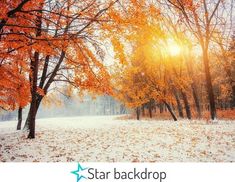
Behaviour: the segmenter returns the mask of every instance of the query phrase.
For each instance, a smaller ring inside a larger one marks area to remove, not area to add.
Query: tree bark
[[[34,61],[32,61],[31,69],[32,71],[32,91],[31,95],[32,99],[30,106],[29,115],[29,133],[28,138],[32,139],[35,138],[35,119],[37,111],[37,86],[38,72],[39,54],[38,52],[35,52],[34,57]]]
[[[179,117],[183,118],[184,117],[183,112],[182,104],[181,104],[179,96],[176,90],[174,90],[174,94],[177,104],[178,114],[179,112]]]
[[[136,114],[137,120],[140,120],[140,108],[138,106],[136,109]]]
[[[59,60],[52,73],[50,77],[44,87],[44,88],[39,87],[44,90],[44,93],[46,96],[47,92],[47,91],[53,81],[54,77],[55,77],[58,70],[60,66],[64,59],[65,55],[65,51],[61,51],[61,54]],[[36,100],[37,98],[36,104],[37,102],[37,107],[36,114],[40,104],[43,97],[37,94],[36,95]],[[29,112],[27,119],[25,123],[24,129],[28,129],[29,127],[30,118],[31,113]],[[40,86],[43,86],[45,81],[46,80],[42,81],[41,79]],[[49,62],[49,56],[47,56],[45,61]],[[31,61],[31,65],[35,64],[34,63],[34,61]],[[44,67],[46,65],[47,68],[48,64],[49,63],[45,64],[44,63]],[[105,114],[105,104],[104,106],[104,116]],[[32,84],[32,78],[30,78],[31,82]],[[32,92],[33,92],[31,88],[31,93],[33,96]],[[45,70],[44,68],[43,73]],[[43,79],[43,76],[42,77]]]
[[[141,108],[142,110],[142,115],[145,116],[145,105],[143,103]]]
[[[171,115],[175,122],[176,120],[177,122],[177,119],[173,111],[168,103],[164,101],[164,103],[166,106]]]
[[[161,104],[160,102],[159,107],[160,114],[163,113],[164,110],[162,102]]]
[[[187,68],[188,74],[191,78],[192,80],[191,87],[194,100],[196,109],[197,110],[197,114],[198,118],[201,118],[202,114],[201,111],[200,102],[198,94],[198,90],[196,84],[195,76],[194,75],[194,71],[192,67],[193,63],[191,59],[189,59],[187,63]]]
[[[197,88],[194,82],[191,84],[191,85],[193,96],[195,104],[196,110],[197,110],[197,114],[198,118],[201,118],[202,117],[202,113],[199,99]]]
[[[35,138],[35,122],[37,110],[37,98],[38,100],[37,93],[37,83],[38,77],[39,59],[39,52],[37,51],[35,51],[33,60],[31,62],[31,68],[30,66],[31,72],[31,77],[32,77],[30,81],[31,81],[31,102],[30,106],[28,122],[29,122],[29,131],[28,138],[31,139]],[[42,30],[41,31],[42,23],[42,10],[44,2],[43,4],[43,1],[40,5],[40,12],[39,10],[40,15],[36,17],[35,23],[37,28],[36,31],[36,37],[41,36]]]
[[[205,72],[206,81],[206,85],[208,96],[210,108],[210,112],[211,118],[212,120],[216,119],[216,107],[215,102],[213,89],[211,77],[210,70],[208,54],[208,52],[207,48],[204,48],[203,51],[203,60]]]
[[[152,118],[152,103],[153,102],[149,101],[148,106],[149,113],[149,117]]]
[[[186,114],[188,119],[191,119],[192,115],[191,117],[191,110],[188,100],[186,93],[183,91],[181,91],[182,97],[184,103]]]
[[[157,112],[156,102],[154,100],[154,106],[153,107],[154,113],[158,113]]]
[[[21,130],[22,120],[22,109],[21,106],[18,110],[18,117],[17,130]]]
[[[41,102],[43,98],[44,97],[37,94],[36,109],[36,115],[37,113],[37,112],[41,103]],[[30,116],[31,118],[30,114],[32,113],[29,112],[25,122],[24,129],[25,130],[29,130]]]

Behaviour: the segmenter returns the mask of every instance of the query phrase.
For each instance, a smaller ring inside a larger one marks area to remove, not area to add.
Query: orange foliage
[[[51,87],[64,87],[70,84],[73,89],[79,90],[79,92],[86,91],[93,93],[111,93],[109,82],[110,77],[103,63],[104,54],[98,43],[101,39],[95,39],[98,29],[102,30],[103,23],[99,25],[95,23],[102,19],[108,18],[105,12],[116,2],[111,0],[104,3],[89,0],[83,1],[62,1],[55,6],[54,2],[42,0],[15,0],[13,1],[1,1],[0,24],[0,82],[0,107],[6,109],[13,109],[26,106],[30,101],[33,85],[32,80],[35,72],[37,81],[37,98],[42,98],[49,92]],[[35,60],[35,53],[38,53],[38,74],[35,68],[32,66]],[[55,84],[60,81],[63,84]],[[58,88],[52,90],[60,90]]]
[[[29,84],[26,80],[24,75],[19,73],[19,71],[15,68],[9,65],[1,65],[0,68],[0,107],[7,110],[13,110],[19,107],[24,107],[29,103],[30,99],[30,89]]]

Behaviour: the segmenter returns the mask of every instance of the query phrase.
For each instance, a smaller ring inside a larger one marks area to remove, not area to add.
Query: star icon
[[[83,178],[87,179],[86,178],[86,177],[82,175],[79,174],[80,171],[83,171],[89,168],[83,168],[78,162],[78,165],[77,170],[73,171],[71,171],[71,173],[77,176],[77,182],[78,182]]]

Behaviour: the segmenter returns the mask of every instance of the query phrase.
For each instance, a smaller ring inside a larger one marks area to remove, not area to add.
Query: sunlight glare
[[[172,56],[176,56],[180,54],[181,50],[180,46],[174,41],[170,40],[168,42],[168,50],[170,55]]]

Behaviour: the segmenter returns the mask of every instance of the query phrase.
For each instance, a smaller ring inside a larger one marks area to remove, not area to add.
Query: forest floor
[[[113,116],[95,116],[93,117],[48,118],[46,119],[38,119],[36,125],[36,138],[32,140],[27,139],[27,131],[15,131],[16,125],[16,121],[0,122],[0,162],[10,161],[15,162],[21,161],[34,162],[63,162],[67,161],[86,162],[235,162],[235,120],[220,120],[214,124],[208,124],[204,121],[195,120],[191,121],[183,120],[176,122],[168,120],[161,121],[153,120],[145,120],[141,121],[131,120],[120,120]]]

